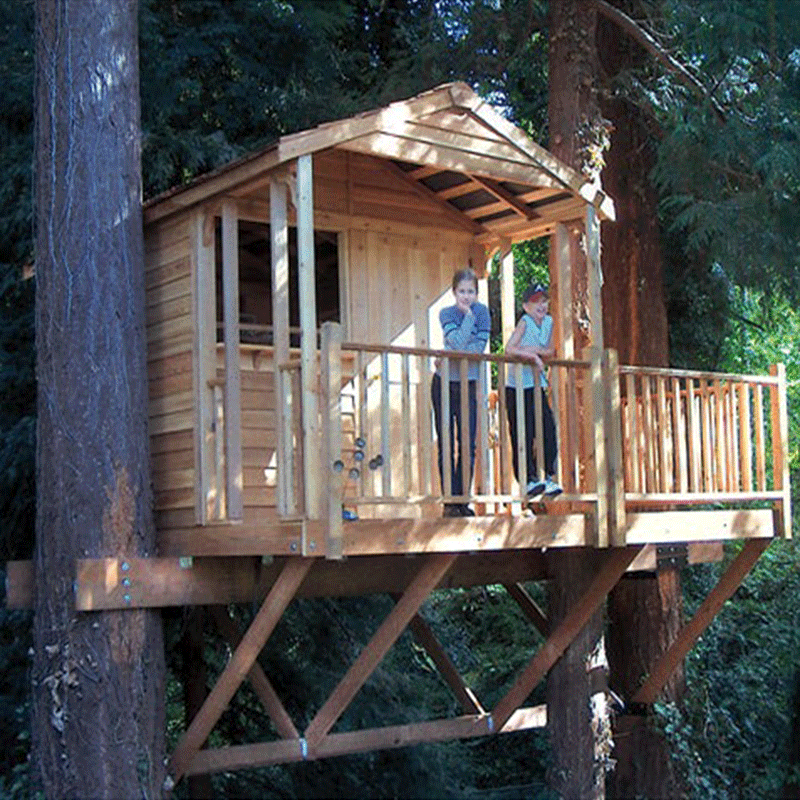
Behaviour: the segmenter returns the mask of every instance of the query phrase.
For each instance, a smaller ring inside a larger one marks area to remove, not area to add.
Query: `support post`
[[[342,457],[342,415],[340,389],[341,385],[341,347],[343,336],[341,324],[333,322],[324,322],[321,331],[321,363],[322,435],[323,481],[321,503],[321,510],[325,520],[326,558],[341,559],[343,555],[342,526],[342,500],[344,469]]]
[[[606,452],[608,483],[608,504],[609,538],[611,545],[616,547],[625,546],[625,526],[626,522],[621,403],[620,382],[617,351],[613,349],[605,349],[603,353],[602,369],[605,392],[605,410]]]
[[[774,489],[783,491],[780,513],[781,537],[786,538],[792,537],[791,497],[790,492],[788,423],[786,371],[784,364],[780,363],[770,366],[770,374],[777,377],[777,383],[770,391],[771,401]]]
[[[320,483],[320,450],[317,394],[318,390],[317,351],[317,321],[315,289],[314,223],[313,200],[313,174],[312,159],[309,154],[298,157],[297,166],[297,215],[299,304],[301,331],[301,369],[305,504],[306,516],[310,519],[320,519],[319,487]]]
[[[196,320],[194,346],[194,389],[198,414],[196,429],[196,467],[197,473],[196,522],[204,526],[210,519],[219,519],[221,485],[217,480],[218,465],[215,458],[215,440],[218,435],[215,424],[215,390],[212,384],[216,379],[216,286],[214,262],[214,215],[202,209],[194,214],[191,231],[192,239],[191,245],[193,280],[193,305]]]
[[[238,216],[234,200],[225,199],[222,204],[222,252],[225,372],[224,401],[225,414],[226,510],[228,519],[241,521],[243,516],[243,484],[241,430],[241,392],[240,369],[238,229]]]
[[[279,366],[288,362],[290,353],[289,314],[289,265],[287,211],[287,189],[286,184],[273,179],[270,183],[270,222],[271,244],[273,348],[274,397],[277,456],[277,502],[279,515],[288,515],[296,513],[296,503],[293,493],[292,481],[294,473],[291,423],[292,419],[291,408],[286,408],[290,395],[290,376]]]

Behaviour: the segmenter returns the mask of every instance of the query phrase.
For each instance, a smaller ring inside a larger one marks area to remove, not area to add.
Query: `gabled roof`
[[[580,217],[586,204],[594,204],[602,218],[614,218],[613,203],[598,186],[564,164],[501,115],[464,83],[450,83],[376,110],[282,137],[279,141],[259,153],[233,163],[190,184],[153,199],[146,204],[146,219],[151,220],[223,192],[229,192],[255,181],[273,169],[302,156],[333,148],[359,152],[381,159],[385,168],[419,193],[464,220],[464,225],[481,239],[520,240],[550,232],[556,222]]]

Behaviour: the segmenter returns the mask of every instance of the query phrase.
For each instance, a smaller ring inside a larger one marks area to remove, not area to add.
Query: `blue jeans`
[[[469,451],[470,459],[469,470],[464,474],[461,461],[461,434],[462,428],[460,383],[451,381],[449,392],[449,418],[447,422],[450,434],[450,460],[451,494],[456,496],[468,493],[470,489],[475,458],[477,416],[476,381],[471,379],[468,383],[469,434]],[[439,441],[438,454],[438,467],[444,493],[442,437],[442,382],[439,374],[434,374],[431,389],[436,434]]]

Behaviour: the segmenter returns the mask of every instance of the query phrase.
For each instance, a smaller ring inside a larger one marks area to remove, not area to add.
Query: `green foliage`
[[[774,542],[689,655],[686,662],[687,692],[682,708],[658,707],[660,720],[673,745],[673,751],[696,800],[734,800],[758,797],[779,797],[789,773],[788,748],[791,737],[795,683],[800,670],[800,572],[797,567],[799,553],[797,542]],[[684,570],[683,579],[687,615],[694,612],[740,547],[731,546],[723,565],[705,565]]]

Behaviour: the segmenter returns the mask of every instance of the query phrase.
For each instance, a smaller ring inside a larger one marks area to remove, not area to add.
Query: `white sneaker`
[[[550,497],[554,497],[562,493],[563,491],[562,487],[554,481],[549,478],[545,481],[544,495]]]
[[[527,485],[527,497],[534,497],[540,495],[546,491],[546,482],[540,481],[529,481]]]

